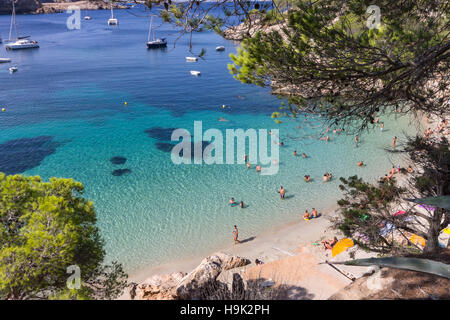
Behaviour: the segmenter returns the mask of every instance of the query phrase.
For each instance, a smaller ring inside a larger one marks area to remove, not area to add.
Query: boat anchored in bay
[[[18,34],[16,19],[15,5],[15,1],[11,1],[13,6],[11,20],[9,36],[8,43],[5,44],[5,48],[8,50],[15,50],[24,49],[39,48],[38,42],[36,41],[30,40],[28,36],[19,37]],[[13,27],[14,25],[15,34],[16,38],[12,40],[12,33]]]
[[[167,47],[167,40],[164,38],[159,38],[155,39],[155,33],[153,29],[153,16],[152,14],[151,19],[150,25],[149,27],[148,38],[146,43],[147,47],[147,49],[163,48]],[[152,41],[150,38],[152,34]]]

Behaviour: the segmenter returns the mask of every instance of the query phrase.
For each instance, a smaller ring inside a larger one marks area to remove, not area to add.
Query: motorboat
[[[16,66],[12,66],[14,67],[10,67],[9,70],[9,71],[11,74],[19,70],[18,69]]]
[[[197,62],[198,60],[198,58],[196,57],[186,57],[186,61],[189,62]]]
[[[11,62],[11,59],[9,58],[0,58],[0,63],[7,63]]]
[[[192,70],[191,69],[190,74],[196,76],[200,76],[201,74],[201,72],[200,71],[196,71]]]
[[[216,49],[216,51],[225,51],[225,47],[223,46],[217,46]]]
[[[85,15],[84,20],[91,20],[91,17],[90,16],[86,16]]]

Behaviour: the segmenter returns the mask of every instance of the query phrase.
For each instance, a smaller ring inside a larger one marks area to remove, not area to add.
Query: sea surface
[[[352,135],[330,133],[331,141],[319,141],[319,131],[324,129],[321,118],[301,115],[277,125],[269,115],[280,108],[280,101],[266,89],[238,82],[228,73],[229,54],[235,52],[238,44],[225,40],[211,32],[193,33],[192,40],[194,54],[206,49],[206,55],[196,63],[187,63],[184,57],[193,55],[189,50],[189,36],[181,36],[180,31],[155,18],[156,36],[168,38],[168,49],[147,51],[145,44],[149,25],[149,14],[138,7],[130,10],[116,10],[115,15],[119,20],[119,27],[107,27],[108,11],[82,11],[81,16],[88,15],[93,18],[89,21],[81,20],[81,30],[67,30],[66,21],[71,14],[17,15],[20,36],[29,35],[40,44],[40,49],[9,52],[0,46],[0,57],[9,57],[19,70],[11,75],[8,71],[9,64],[0,64],[0,108],[5,108],[5,112],[0,112],[0,170],[9,174],[39,175],[45,179],[52,177],[69,177],[82,182],[86,189],[85,196],[95,203],[99,227],[106,244],[107,260],[119,260],[130,273],[189,257],[206,255],[232,243],[232,225],[238,225],[241,239],[255,236],[264,231],[300,219],[305,209],[317,208],[320,212],[333,206],[340,195],[338,178],[357,174],[373,181],[403,160],[383,150],[391,145],[393,135],[400,137],[415,130],[407,118],[381,117],[385,124],[385,131],[375,130],[360,137],[360,145],[356,149]],[[202,121],[203,129],[216,128],[225,133],[225,129],[279,129],[281,139],[285,144],[280,150],[280,165],[278,174],[263,176],[242,164],[176,165],[171,161],[171,133],[174,128],[184,128],[193,133],[194,121]],[[0,36],[8,38],[10,16],[0,16]],[[232,197],[247,204],[247,208],[230,207],[227,201]],[[281,201],[276,191],[282,185],[287,191],[287,199]],[[326,170],[336,178],[326,184],[321,180]],[[294,150],[308,154],[308,159],[293,156]],[[225,52],[215,52],[215,46],[225,45]],[[201,71],[201,77],[191,76],[189,70]],[[307,184],[303,179],[306,173],[314,180]],[[366,167],[356,167],[356,161],[364,161]],[[228,120],[219,123],[220,116]]]

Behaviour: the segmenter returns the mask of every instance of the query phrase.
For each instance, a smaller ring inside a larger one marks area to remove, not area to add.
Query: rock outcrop
[[[431,299],[435,300],[439,299],[450,300],[450,279],[445,278],[431,274],[398,269],[383,268],[377,270],[371,275],[366,275],[359,278],[330,297],[329,300],[380,300],[403,299],[414,300]],[[450,250],[446,249],[437,260],[447,264],[450,262]]]
[[[178,272],[167,275],[156,275],[139,284],[133,286],[130,291],[130,297],[141,300],[172,300],[176,299],[189,300],[204,299],[209,290],[220,288],[226,289],[226,284],[221,283],[217,279],[221,272],[235,268],[245,266],[251,262],[244,258],[220,252],[202,260],[199,266],[188,274],[182,272]]]
[[[55,0],[54,2],[50,2],[45,0],[42,5],[35,13],[53,13],[62,12],[68,10],[68,6],[77,6],[81,10],[101,10],[110,9],[110,4],[106,2],[102,1],[65,1],[61,1]],[[127,9],[130,7],[115,3],[112,8],[121,9]]]
[[[180,282],[176,289],[177,296],[179,299],[188,300],[201,299],[205,288],[214,287],[217,278],[221,272],[246,265],[250,263],[247,259],[223,253],[217,253],[204,259],[198,267],[194,269],[191,273]]]
[[[16,13],[20,14],[25,13],[32,13],[39,9],[41,6],[41,1],[39,0],[17,0],[15,3]],[[0,0],[0,14],[11,14],[12,12],[12,0]]]

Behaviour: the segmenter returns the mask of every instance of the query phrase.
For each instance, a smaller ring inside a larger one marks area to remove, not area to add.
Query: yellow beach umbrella
[[[334,257],[339,254],[345,251],[349,248],[353,246],[354,246],[354,242],[350,239],[349,238],[345,238],[340,240],[333,246],[332,251],[332,257]]]
[[[414,234],[410,237],[410,241],[415,244],[419,244],[423,247],[427,246],[426,245],[426,240],[422,237],[419,236],[415,234]]]
[[[447,228],[443,230],[444,233],[449,234],[450,234],[450,228]]]

